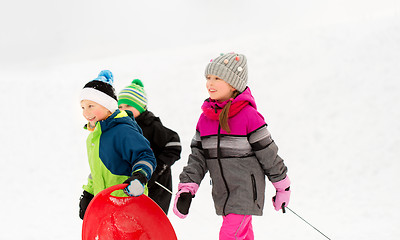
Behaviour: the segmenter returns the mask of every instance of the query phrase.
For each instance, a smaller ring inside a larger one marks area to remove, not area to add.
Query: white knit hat
[[[118,109],[117,98],[114,89],[112,85],[114,80],[111,71],[107,70],[102,70],[99,74],[97,78],[87,83],[84,87],[81,92],[81,96],[80,100],[90,100],[95,102],[101,105],[106,108],[112,113]]]

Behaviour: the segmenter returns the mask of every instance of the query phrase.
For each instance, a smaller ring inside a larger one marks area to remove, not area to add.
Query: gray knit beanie
[[[243,92],[246,88],[248,79],[247,60],[245,56],[241,54],[231,53],[222,54],[218,57],[210,61],[205,70],[205,76],[209,75],[209,74],[217,76],[222,79],[229,84],[234,88],[240,92]]]

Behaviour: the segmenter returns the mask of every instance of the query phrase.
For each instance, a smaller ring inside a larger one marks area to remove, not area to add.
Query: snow
[[[207,0],[199,1],[177,0],[157,2],[113,1],[78,1],[58,2],[44,0],[2,3],[0,18],[2,37],[0,41],[1,91],[0,97],[2,125],[0,139],[1,169],[0,239],[56,239],[60,240],[81,239],[81,222],[78,216],[78,200],[89,172],[84,141],[88,133],[82,129],[84,123],[79,104],[79,92],[86,82],[96,77],[100,70],[109,69],[114,73],[116,90],[120,90],[134,78],[142,78],[149,98],[149,109],[159,116],[165,125],[179,133],[183,146],[182,159],[173,166],[174,191],[178,182],[178,176],[190,152],[189,146],[200,111],[201,102],[207,97],[203,74],[206,63],[221,52],[235,51],[246,54],[249,64],[249,86],[288,167],[292,185],[290,208],[332,239],[399,239],[399,203],[400,137],[400,2],[393,0],[283,1],[277,2],[269,1]],[[208,174],[202,183],[186,219],[182,220],[170,212],[169,217],[180,239],[217,239],[221,218],[214,213]],[[291,212],[283,214],[274,210],[269,199],[275,194],[272,185],[267,184],[264,216],[252,218],[256,239],[326,239]]]

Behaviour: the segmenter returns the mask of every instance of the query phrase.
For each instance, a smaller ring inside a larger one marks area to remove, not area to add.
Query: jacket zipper
[[[217,158],[220,169],[221,175],[222,178],[227,191],[227,197],[224,204],[223,209],[223,215],[226,216],[225,211],[226,206],[230,195],[230,193],[227,182],[224,176],[221,160],[221,156],[220,141],[220,132],[221,128],[219,124],[218,128],[217,143]]]

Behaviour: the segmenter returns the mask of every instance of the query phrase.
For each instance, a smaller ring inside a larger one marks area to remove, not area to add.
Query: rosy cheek
[[[99,116],[98,112],[94,112],[92,113],[94,117],[98,117]]]

